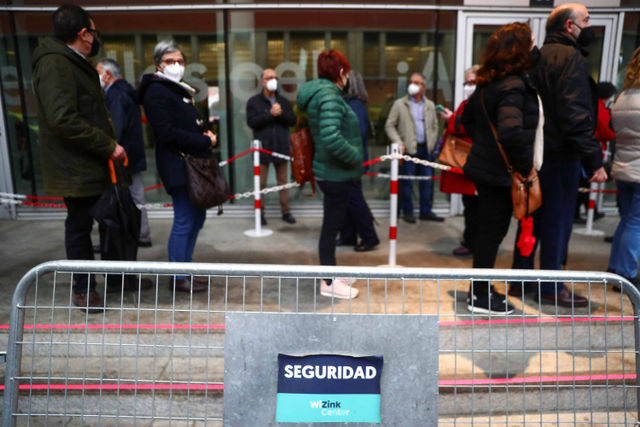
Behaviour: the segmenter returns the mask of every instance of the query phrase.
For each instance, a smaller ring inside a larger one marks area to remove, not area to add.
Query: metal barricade
[[[512,425],[613,424],[635,425],[638,421],[640,318],[640,291],[617,275],[604,273],[497,270],[346,267],[57,261],[39,265],[26,274],[15,289],[10,319],[2,425],[200,425],[223,426],[225,313],[234,312],[352,315],[439,315],[439,425],[484,424]],[[539,304],[533,297],[510,298],[517,311],[509,316],[469,314],[466,296],[471,282],[477,285],[489,279],[501,294],[508,282],[533,282],[539,288],[544,282],[560,282],[590,299],[589,308]],[[92,315],[73,305],[71,284],[77,275],[95,276],[107,309]],[[318,290],[323,278],[357,279],[358,299],[342,300],[320,296]],[[151,279],[154,287],[137,292],[101,291],[104,280],[123,288],[126,276]],[[169,280],[179,275],[208,283],[206,293],[177,293],[169,287]]]

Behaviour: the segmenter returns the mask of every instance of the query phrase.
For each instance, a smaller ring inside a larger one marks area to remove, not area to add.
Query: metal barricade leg
[[[2,421],[1,425],[5,427],[12,427],[16,425],[16,421],[13,416],[17,409],[18,403],[19,383],[15,378],[20,375],[22,355],[22,345],[17,344],[23,340],[24,310],[18,307],[25,305],[26,296],[30,285],[33,280],[38,274],[37,268],[34,268],[22,278],[15,290],[12,302],[10,317],[10,324],[7,353],[7,358],[5,380],[5,386],[3,402]]]

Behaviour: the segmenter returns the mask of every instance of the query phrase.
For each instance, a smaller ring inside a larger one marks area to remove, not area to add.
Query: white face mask
[[[177,83],[181,81],[184,75],[185,67],[178,63],[174,63],[173,65],[163,67],[163,74],[168,78],[173,81]]]
[[[278,83],[276,78],[269,80],[266,85],[267,90],[271,92],[275,92],[277,90],[278,86]]]
[[[105,89],[106,85],[105,81],[103,80],[104,74],[99,74],[100,85],[102,89]]]
[[[408,87],[408,93],[410,96],[414,96],[418,94],[420,91],[420,86],[417,85],[412,83]]]
[[[468,100],[475,91],[476,89],[476,85],[464,85],[464,99],[467,100]]]

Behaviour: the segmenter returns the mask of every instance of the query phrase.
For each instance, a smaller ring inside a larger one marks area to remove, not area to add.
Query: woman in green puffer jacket
[[[343,93],[346,89],[351,68],[347,59],[340,51],[330,50],[321,53],[318,59],[318,79],[307,83],[300,89],[297,100],[297,106],[301,112],[307,112],[309,123],[315,146],[313,169],[315,178],[324,195],[323,207],[324,211],[323,222],[319,245],[320,265],[336,265],[335,249],[337,236],[342,228],[347,212],[356,212],[359,204],[365,202],[361,192],[359,197],[353,197],[352,187],[359,184],[362,174],[363,151],[358,118],[354,112],[343,99]],[[349,299],[357,297],[359,291],[351,286],[355,281],[347,279],[321,280],[321,295],[334,298]]]

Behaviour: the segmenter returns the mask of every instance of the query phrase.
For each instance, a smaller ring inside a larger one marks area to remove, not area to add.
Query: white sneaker
[[[345,279],[333,279],[331,286],[324,280],[321,281],[320,291],[321,295],[327,297],[332,298],[330,297],[341,299],[353,299],[358,296],[359,290],[355,288],[351,287],[349,281]]]

